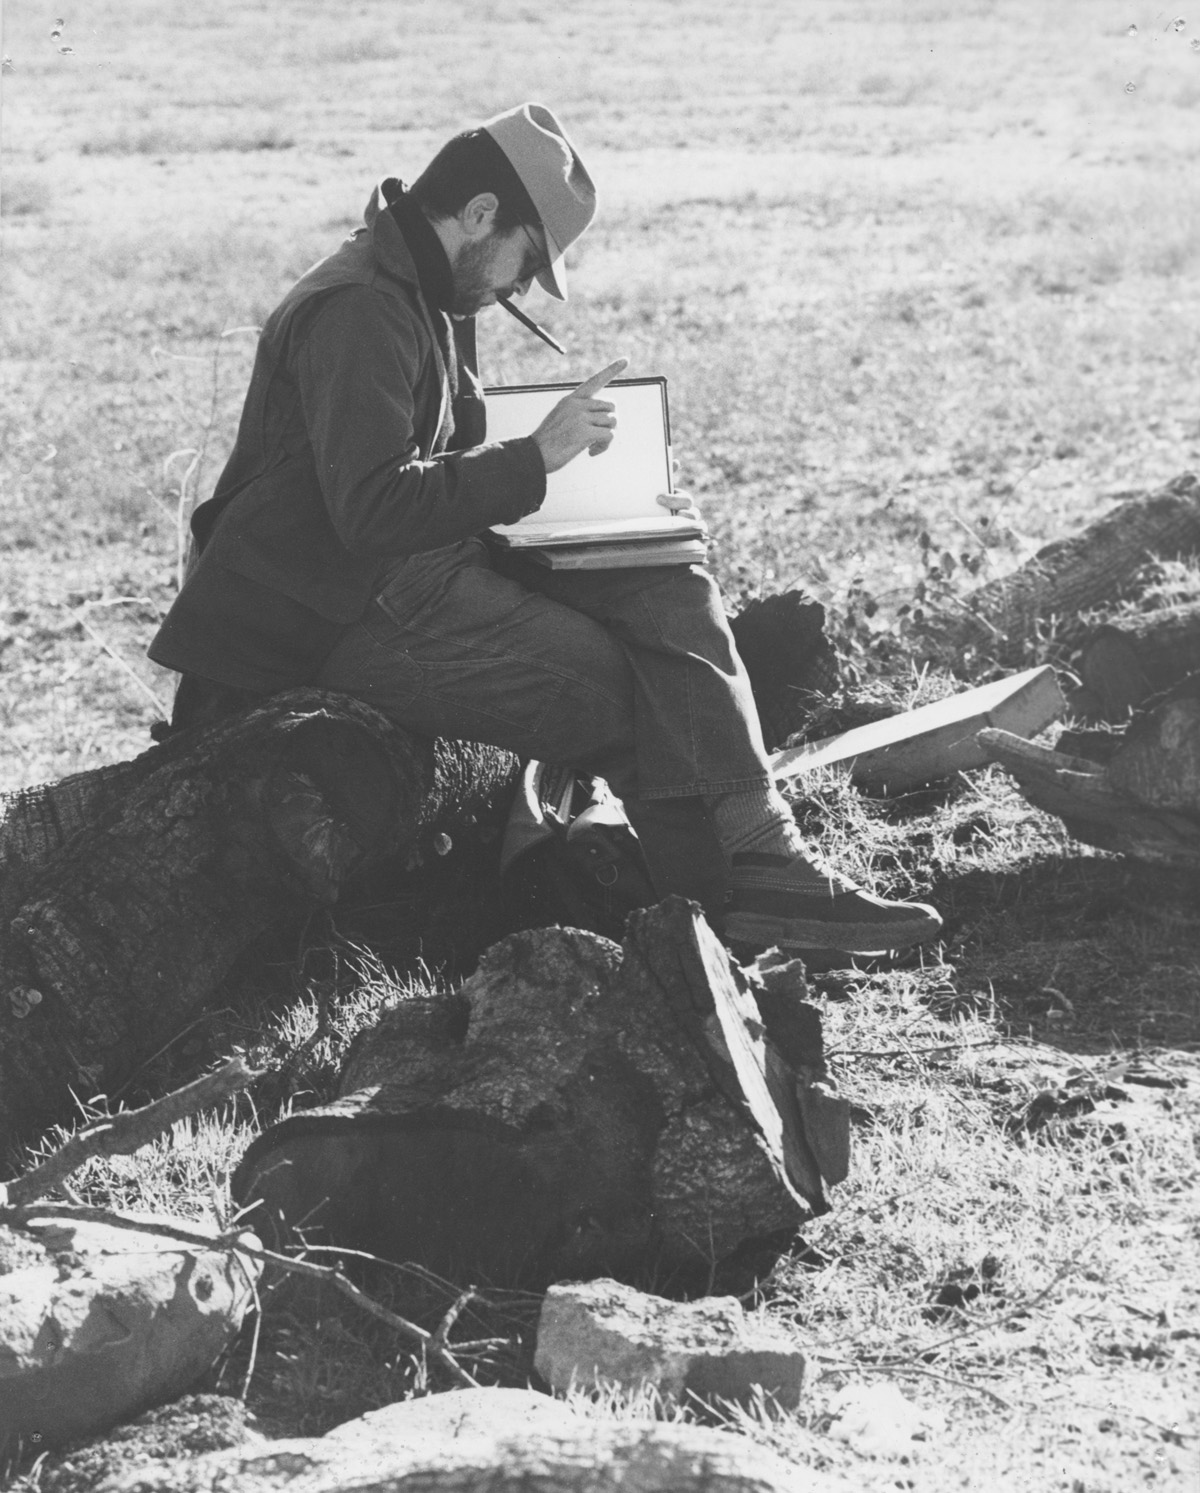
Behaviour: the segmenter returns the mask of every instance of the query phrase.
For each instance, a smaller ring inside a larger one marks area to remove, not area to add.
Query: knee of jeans
[[[660,617],[677,619],[684,624],[709,623],[723,629],[727,628],[727,620],[719,588],[709,573],[698,568],[680,566],[675,568],[656,585],[647,588],[640,593],[642,603]]]

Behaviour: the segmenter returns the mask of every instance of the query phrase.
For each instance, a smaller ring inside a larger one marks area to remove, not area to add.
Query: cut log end
[[[1100,700],[1104,720],[1120,722],[1151,696],[1167,689],[1200,668],[1200,601],[1138,614],[1098,627],[1085,642],[1080,655],[1079,672],[1086,688]]]
[[[622,957],[609,941],[577,930],[547,929],[513,935],[493,948],[460,993],[454,1020],[432,1020],[417,1001],[387,1015],[357,1047],[337,1103],[284,1120],[253,1142],[233,1180],[239,1201],[260,1200],[259,1227],[297,1224],[325,1231],[325,1241],[419,1262],[443,1275],[533,1287],[555,1279],[708,1269],[755,1241],[780,1238],[825,1204],[822,1179],[844,1175],[849,1118],[827,1087],[817,1012],[802,1005],[794,980],[775,979],[764,1008],[692,905],[675,898],[633,916]]]

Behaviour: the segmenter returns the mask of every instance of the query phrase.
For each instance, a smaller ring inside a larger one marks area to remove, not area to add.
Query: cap
[[[592,179],[552,111],[537,103],[525,103],[484,122],[483,127],[501,148],[524,185],[534,205],[547,240],[550,264],[535,276],[545,292],[561,301],[567,298],[564,256],[566,249],[581,236],[596,215],[596,192]]]

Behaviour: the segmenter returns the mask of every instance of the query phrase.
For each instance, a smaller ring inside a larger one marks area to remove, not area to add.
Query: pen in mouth
[[[548,345],[562,355],[566,355],[566,349],[535,321],[518,308],[508,298],[498,298],[498,304]]]

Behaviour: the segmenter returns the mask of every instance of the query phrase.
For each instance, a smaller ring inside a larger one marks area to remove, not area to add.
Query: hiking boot
[[[774,945],[804,949],[836,949],[847,953],[876,954],[905,947],[935,937],[943,926],[941,916],[929,905],[885,900],[867,892],[846,878],[813,865],[806,857],[745,852],[732,855],[732,896],[724,921],[724,937],[765,948]]]

